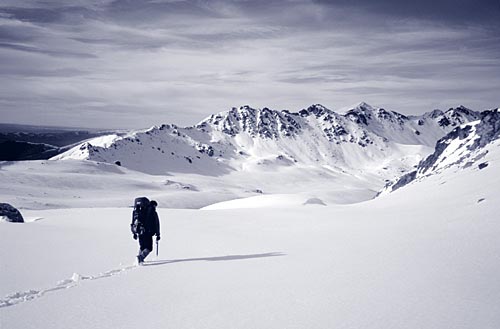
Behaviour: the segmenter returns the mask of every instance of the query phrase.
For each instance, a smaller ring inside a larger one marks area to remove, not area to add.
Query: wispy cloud
[[[374,1],[365,0],[351,1],[177,1],[173,0],[135,1],[119,0],[115,1],[79,0],[68,5],[62,1],[4,0],[0,6],[0,74],[8,83],[0,85],[0,110],[4,121],[65,125],[108,125],[116,127],[135,127],[167,122],[192,125],[210,113],[244,104],[294,110],[319,102],[333,109],[362,100],[406,113],[418,113],[435,108],[463,104],[480,109],[495,106],[500,101],[496,88],[500,83],[500,42],[499,23],[491,17],[500,11],[495,0],[475,6],[467,0],[456,3],[446,0],[426,1],[409,4],[394,0]]]

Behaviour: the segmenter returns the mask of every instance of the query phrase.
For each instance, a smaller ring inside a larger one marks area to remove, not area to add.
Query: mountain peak
[[[365,109],[369,109],[373,110],[375,108],[373,107],[369,104],[363,101],[359,102],[356,106],[356,108]]]
[[[452,107],[447,110],[446,113],[451,112],[460,112],[469,114],[470,113],[474,113],[476,112],[462,105],[459,106],[454,108]]]
[[[375,107],[363,101],[360,102],[350,106],[350,110],[371,111],[373,111],[377,109],[377,107]]]
[[[251,137],[276,138],[279,136],[290,136],[299,131],[301,127],[299,123],[295,120],[299,114],[286,111],[278,111],[264,107],[261,109],[255,109],[247,105],[236,108],[234,107],[230,110],[213,115],[200,122],[196,127],[202,129],[210,126],[212,130],[220,131],[231,136],[235,136],[242,132],[248,133]]]
[[[321,104],[314,104],[305,109],[303,109],[297,113],[303,117],[310,116],[308,115],[313,114],[317,117],[319,117],[327,113],[333,112]]]
[[[356,103],[349,106],[343,107],[335,111],[338,113],[341,114],[346,114],[351,111],[372,111],[376,108],[363,101]]]
[[[445,114],[444,113],[442,110],[439,109],[435,109],[430,112],[427,112],[422,115],[422,117],[429,117],[434,119]]]

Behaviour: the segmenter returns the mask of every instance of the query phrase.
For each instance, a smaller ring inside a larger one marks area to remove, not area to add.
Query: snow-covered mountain
[[[338,113],[318,104],[296,112],[271,110],[267,108],[257,109],[245,106],[214,114],[192,127],[181,127],[171,124],[166,124],[145,130],[133,131],[123,136],[109,135],[89,140],[52,159],[83,159],[118,164],[131,169],[151,174],[186,173],[219,176],[233,171],[260,170],[292,166],[309,168],[313,167],[331,171],[361,175],[376,175],[380,180],[392,179],[412,169],[420,160],[431,152],[435,142],[460,124],[477,120],[481,114],[461,106],[445,112],[438,110],[419,116],[407,116],[360,102],[343,113]]]
[[[382,194],[396,190],[414,181],[420,181],[425,179],[430,176],[439,174],[445,171],[458,171],[469,168],[474,167],[478,170],[482,170],[489,165],[485,158],[486,155],[493,153],[493,157],[500,155],[500,109],[495,109],[482,112],[478,120],[462,124],[454,129],[444,137],[437,141],[434,152],[428,156],[425,160],[421,161],[415,170],[408,173],[396,180],[387,184]]]

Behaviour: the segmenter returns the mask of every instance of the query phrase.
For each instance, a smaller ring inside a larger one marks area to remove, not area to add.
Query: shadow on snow
[[[167,260],[150,261],[143,263],[143,266],[152,266],[183,262],[204,261],[225,261],[240,260],[258,258],[272,257],[281,256],[285,256],[286,254],[279,252],[271,252],[269,253],[252,254],[244,255],[232,255],[212,257],[194,258]]]

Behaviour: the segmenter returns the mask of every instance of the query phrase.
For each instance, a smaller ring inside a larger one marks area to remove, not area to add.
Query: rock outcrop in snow
[[[0,219],[4,218],[7,222],[22,223],[24,222],[24,219],[19,210],[7,203],[0,203]]]
[[[419,180],[431,175],[437,174],[449,168],[453,168],[462,169],[477,165],[479,170],[488,166],[487,162],[481,163],[481,159],[489,152],[488,147],[495,143],[500,143],[500,109],[483,111],[480,115],[479,120],[462,124],[454,129],[444,137],[437,141],[434,152],[425,159],[419,163],[417,169],[404,175],[398,179],[388,184],[382,193],[394,191],[416,180]],[[452,116],[459,122],[464,119],[462,117]],[[468,118],[475,117],[475,112]],[[442,123],[444,119],[440,119]]]

